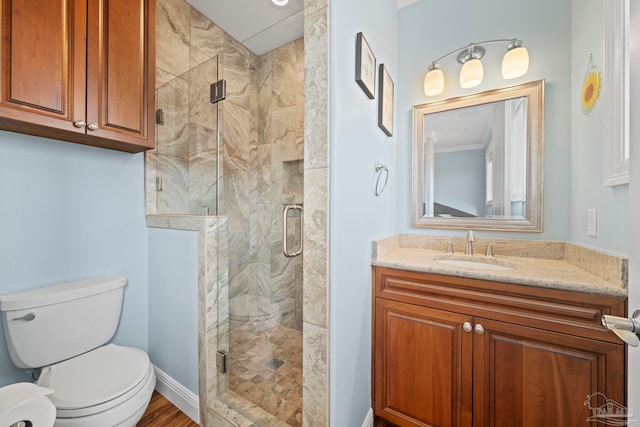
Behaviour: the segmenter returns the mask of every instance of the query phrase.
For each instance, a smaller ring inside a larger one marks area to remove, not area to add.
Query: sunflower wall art
[[[600,95],[601,83],[601,76],[599,68],[593,63],[593,54],[590,54],[588,66],[585,75],[581,92],[581,105],[583,113],[587,116],[591,114],[597,104]]]

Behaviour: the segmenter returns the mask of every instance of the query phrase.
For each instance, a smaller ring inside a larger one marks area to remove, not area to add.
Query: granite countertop
[[[399,235],[373,242],[373,254],[372,265],[383,267],[516,284],[604,295],[627,297],[627,259],[566,243],[558,242],[524,241],[476,239],[476,251],[483,255],[464,256],[464,238],[446,238],[454,243],[455,255],[447,255],[444,250],[447,246],[438,238],[423,236]],[[446,264],[441,261],[451,259],[459,261],[472,261],[481,262],[480,268]],[[489,243],[502,243],[494,247],[495,252],[507,253],[490,258],[484,256],[485,246]],[[496,269],[492,268],[490,264],[497,264]]]

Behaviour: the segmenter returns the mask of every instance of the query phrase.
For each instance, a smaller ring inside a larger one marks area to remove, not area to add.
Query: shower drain
[[[281,360],[277,358],[273,358],[273,359],[268,362],[267,362],[265,366],[270,369],[275,371],[276,370],[284,364],[284,361]]]

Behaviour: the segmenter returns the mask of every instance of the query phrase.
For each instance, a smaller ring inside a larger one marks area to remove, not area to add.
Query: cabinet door
[[[2,60],[0,87],[0,126],[31,134],[33,125],[83,133],[85,128],[73,126],[73,121],[85,119],[86,61],[86,0],[1,0],[2,51]],[[7,119],[19,122],[13,127],[6,126]]]
[[[155,0],[88,0],[88,18],[89,22],[87,52],[87,134],[128,144],[150,147],[154,146],[154,128],[155,58]]]
[[[588,421],[593,408],[605,403],[604,397],[623,405],[625,401],[624,372],[624,346],[510,324],[475,318],[476,329],[480,324],[485,330],[481,335],[474,331],[474,404],[473,408],[474,426],[505,426],[509,425],[526,427],[555,426],[595,426],[596,422]],[[604,395],[593,395],[598,392]]]
[[[374,405],[375,414],[400,426],[471,426],[472,386],[472,333],[463,331],[463,323],[472,321],[470,316],[436,310],[408,304],[376,299],[374,359]]]

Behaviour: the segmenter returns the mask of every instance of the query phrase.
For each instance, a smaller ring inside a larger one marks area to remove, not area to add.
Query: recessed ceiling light
[[[271,1],[275,6],[282,7],[286,7],[289,2],[289,0],[271,0]]]

